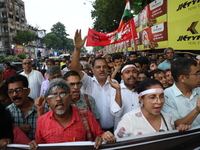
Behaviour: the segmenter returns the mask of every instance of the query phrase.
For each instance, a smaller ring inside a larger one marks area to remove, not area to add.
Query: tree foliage
[[[22,44],[27,45],[28,43],[29,42],[30,42],[34,40],[36,35],[36,34],[33,33],[28,30],[22,30],[24,31],[19,31],[14,39],[17,44],[24,45]]]
[[[66,49],[67,47],[67,39],[68,33],[67,35],[66,30],[64,24],[60,23],[62,22],[57,22],[56,25],[55,23],[51,29],[51,32],[56,36],[62,41],[61,47],[58,48],[62,49]]]
[[[47,33],[45,37],[42,39],[43,43],[45,43],[47,48],[49,49],[53,48],[54,49],[60,49],[62,46],[63,41],[53,33],[51,32],[49,33]]]
[[[17,55],[16,56],[22,60],[27,58],[26,57],[25,53],[17,53]]]
[[[92,5],[94,9],[91,13],[92,15],[92,19],[94,19],[93,28],[95,30],[99,32],[111,32],[117,29],[123,13],[126,2],[126,0],[95,0],[92,4]],[[134,12],[134,14],[138,14],[142,9],[145,6],[149,3],[153,1],[154,0],[130,0],[131,10],[135,11]]]

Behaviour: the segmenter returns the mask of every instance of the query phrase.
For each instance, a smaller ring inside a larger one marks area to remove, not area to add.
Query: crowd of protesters
[[[86,37],[81,38],[81,31],[77,30],[74,39],[75,48],[72,57],[64,57],[60,60],[47,59],[42,71],[34,69],[30,59],[23,59],[22,64],[24,71],[19,74],[10,69],[10,63],[5,63],[5,71],[0,67],[0,116],[1,120],[0,125],[0,147],[5,148],[7,144],[13,143],[20,144],[29,144],[32,149],[38,149],[38,144],[47,143],[56,143],[82,141],[95,141],[94,147],[98,148],[102,142],[109,143],[115,142],[119,138],[146,134],[163,131],[174,130],[184,131],[200,124],[200,87],[200,68],[198,59],[189,55],[182,57],[175,57],[175,50],[170,47],[165,49],[162,55],[152,54],[153,55],[141,56],[134,52],[130,52],[128,56],[120,53],[108,54],[95,56],[89,54],[85,57],[80,57],[80,49],[84,46]]]

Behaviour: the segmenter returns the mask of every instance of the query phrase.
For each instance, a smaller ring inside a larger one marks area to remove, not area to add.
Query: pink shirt
[[[29,138],[26,136],[24,132],[22,132],[20,128],[15,126],[13,126],[13,130],[14,138],[13,143],[16,144],[24,144],[28,145],[29,142],[31,142]]]

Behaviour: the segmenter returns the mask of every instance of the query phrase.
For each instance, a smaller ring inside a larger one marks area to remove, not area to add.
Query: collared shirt
[[[3,73],[4,75],[3,80],[6,80],[10,75],[18,73],[14,70],[12,69],[9,70],[4,70]]]
[[[168,63],[166,59],[165,61],[164,61],[158,65],[158,68],[162,70],[170,69],[171,67],[171,63]]]
[[[140,107],[136,109],[131,111],[125,114],[122,118],[117,127],[117,128],[114,133],[117,138],[122,138],[132,136],[143,135],[157,132],[151,125],[143,114]],[[168,114],[161,112],[163,116],[163,117],[161,120],[160,130],[162,131],[173,130],[174,128],[174,122],[172,116],[171,116]]]
[[[84,94],[85,93],[90,95],[95,98],[96,105],[99,111],[100,117],[100,123],[102,128],[104,129],[108,129],[114,127],[114,115],[112,114],[115,113],[117,113],[121,109],[117,103],[116,103],[113,95],[116,95],[116,90],[110,86],[108,79],[103,86],[100,85],[95,77],[91,77],[84,73],[84,75],[81,81],[83,84],[82,89]],[[111,108],[114,111],[111,114]],[[112,105],[112,108],[111,107]]]
[[[129,112],[135,109],[140,107],[140,105],[138,97],[138,93],[134,91],[134,88],[133,90],[129,90],[124,84],[124,82],[121,82],[120,84],[121,90],[121,94],[123,106],[123,110],[121,116],[115,117],[115,128],[116,128],[118,123],[121,119],[122,116],[128,112]]]
[[[46,89],[48,88],[49,84],[49,80],[48,79],[44,81],[41,83],[41,86],[40,95],[45,95]]]
[[[47,113],[39,117],[37,123],[36,135],[35,135],[37,143],[58,143],[67,142],[82,141],[86,141],[86,131],[83,124],[77,107],[71,106],[72,110],[72,117],[70,122],[64,127],[56,120],[54,116],[54,112],[51,110]],[[100,136],[104,133],[101,129],[100,125],[99,125],[94,117],[90,111],[86,111],[88,112],[88,122],[90,126],[92,136],[94,139],[98,136]]]
[[[196,106],[196,102],[198,98],[199,96],[200,98],[199,92],[200,94],[200,88],[196,88],[192,90],[192,94],[189,98],[184,95],[183,94],[178,88],[175,83],[174,85],[164,90],[165,100],[164,106],[163,107],[163,111],[172,115],[172,116],[175,121],[179,119],[181,119],[188,115]],[[198,115],[194,121],[193,120],[192,126],[195,126],[200,125],[200,115]]]
[[[20,125],[27,124],[31,125],[31,129],[29,133],[26,135],[32,140],[36,138],[34,138],[35,136],[36,124],[38,116],[37,115],[37,110],[34,104],[32,108],[32,109],[28,111],[28,112],[25,117],[23,115],[19,107],[13,103],[11,104],[6,108],[10,111],[10,112],[14,120],[13,123],[13,125],[19,127]],[[47,112],[47,109],[45,109],[45,112]]]
[[[24,70],[22,73],[19,74],[26,76],[28,79],[29,84],[30,92],[29,96],[34,99],[34,100],[40,96],[41,83],[44,81],[44,77],[43,77],[42,73],[36,70],[32,70],[30,74],[29,75],[25,74]]]
[[[99,112],[94,99],[92,96],[88,95],[88,99],[91,107],[91,111],[96,119],[99,119],[100,117]],[[73,103],[70,104],[72,105],[79,108],[85,108],[89,109],[87,104],[86,101],[84,94],[80,94],[80,98],[75,104]]]

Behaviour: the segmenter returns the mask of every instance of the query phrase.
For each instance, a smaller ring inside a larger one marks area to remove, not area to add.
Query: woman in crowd
[[[165,73],[168,84],[168,87],[172,86],[174,82],[174,80],[170,69],[167,69],[164,71]]]
[[[115,131],[115,135],[116,137],[121,138],[131,136],[141,135],[153,133],[158,132],[173,130],[175,129],[174,122],[171,116],[161,111],[164,103],[165,102],[164,98],[163,87],[161,83],[157,80],[153,79],[148,79],[141,82],[140,83],[137,89],[137,91],[139,95],[139,100],[142,105],[141,108],[139,108],[129,112],[123,116],[117,127]],[[186,130],[190,128],[190,125],[185,125],[181,124],[175,128],[181,132]]]
[[[148,79],[149,78],[149,74],[147,70],[142,70],[138,72],[138,74],[137,81],[141,81],[139,82],[146,80],[144,79]]]
[[[150,72],[158,68],[158,66],[156,62],[157,61],[152,61],[148,64],[147,69],[149,72]]]

